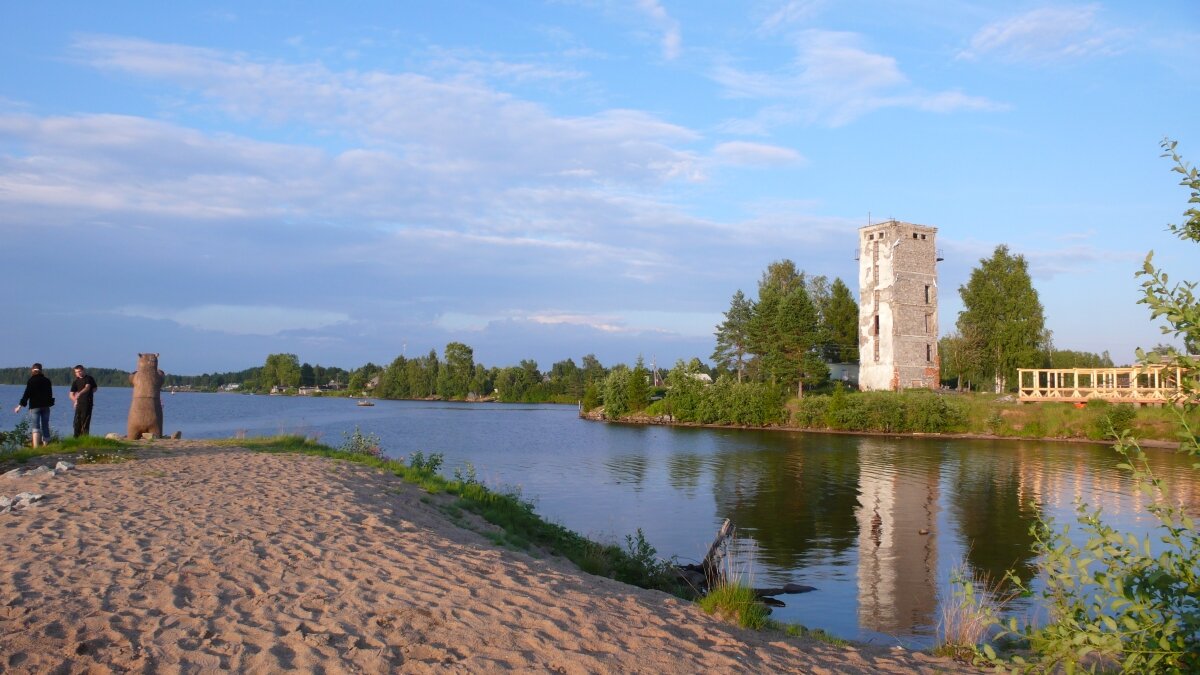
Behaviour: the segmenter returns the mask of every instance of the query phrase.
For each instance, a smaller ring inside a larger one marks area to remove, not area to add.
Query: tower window
[[[924,315],[925,321],[925,329],[926,333],[931,332],[931,315],[929,314]]]
[[[932,347],[929,343],[926,346],[926,358],[927,362],[932,362]]]
[[[918,239],[918,233],[914,232],[913,235],[913,239]]]
[[[930,285],[925,285],[924,287],[925,303],[929,305],[931,297],[930,290],[931,289]]]
[[[874,319],[874,335],[878,336],[880,332],[880,325],[879,316],[875,314]]]

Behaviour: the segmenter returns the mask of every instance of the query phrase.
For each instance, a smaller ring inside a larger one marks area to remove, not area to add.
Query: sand
[[[135,462],[83,466],[55,477],[0,479],[0,495],[28,491],[46,495],[40,503],[0,516],[0,670],[7,672],[282,672],[491,672],[501,670],[577,673],[618,672],[673,673],[745,672],[884,673],[975,671],[950,661],[916,653],[869,647],[847,648],[730,626],[682,600],[583,573],[566,560],[499,549],[478,532],[455,525],[420,488],[362,466],[316,457],[265,454],[186,441],[159,441],[139,449]]]

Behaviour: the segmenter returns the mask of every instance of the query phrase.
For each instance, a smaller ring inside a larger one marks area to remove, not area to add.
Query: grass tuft
[[[768,609],[756,596],[753,589],[735,582],[725,582],[717,585],[698,601],[699,606],[707,613],[745,628],[760,630],[768,625]]]

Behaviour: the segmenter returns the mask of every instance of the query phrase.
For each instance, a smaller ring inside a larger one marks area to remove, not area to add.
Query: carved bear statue
[[[163,416],[161,398],[161,389],[165,376],[164,372],[158,369],[158,354],[138,353],[137,371],[129,376],[133,389],[127,427],[127,438],[131,440],[139,439],[145,432],[156,438],[162,438]]]

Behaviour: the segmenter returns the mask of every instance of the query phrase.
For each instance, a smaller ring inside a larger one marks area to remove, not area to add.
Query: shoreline
[[[629,417],[610,420],[595,412],[581,412],[579,417],[588,421],[617,424],[695,428],[749,430],[880,437],[948,439],[975,440],[1046,442],[1057,443],[1090,444],[1113,446],[1116,442],[1110,439],[1099,440],[1075,437],[1029,437],[968,433],[896,432],[843,430],[796,427],[783,425],[763,426],[720,424],[713,423],[685,422],[646,417]],[[1170,441],[1155,439],[1137,439],[1138,444],[1144,448],[1177,450],[1181,444],[1177,441]]]
[[[131,444],[133,460],[115,464],[86,464],[59,475],[4,480],[0,492],[30,489],[46,496],[23,511],[0,515],[0,661],[13,671],[168,670],[350,670],[416,672],[479,672],[500,669],[575,672],[981,672],[974,668],[923,653],[869,646],[838,647],[810,639],[741,629],[709,616],[692,603],[582,572],[566,559],[499,548],[487,536],[493,526],[473,516],[454,522],[438,504],[454,501],[371,467],[329,458],[259,452],[209,441],[156,441]]]

